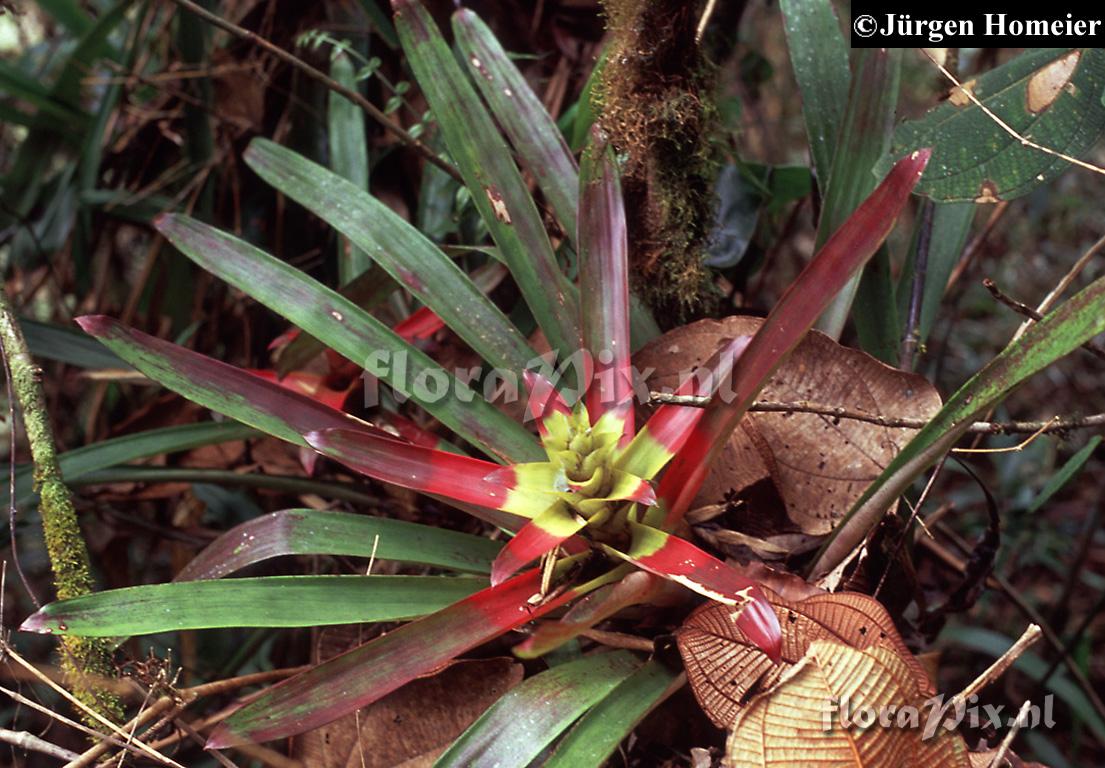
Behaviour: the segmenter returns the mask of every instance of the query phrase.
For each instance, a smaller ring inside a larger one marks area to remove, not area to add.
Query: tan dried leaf
[[[730,728],[742,709],[754,695],[773,687],[790,667],[802,660],[813,642],[828,640],[861,650],[881,648],[899,655],[920,690],[931,691],[931,684],[926,673],[905,646],[886,611],[878,601],[859,593],[824,593],[793,601],[781,597],[769,589],[764,589],[778,616],[782,634],[782,663],[776,665],[737,628],[732,619],[732,608],[716,603],[706,604],[690,615],[676,634],[677,644],[684,661],[689,683],[702,709],[718,728]]]
[[[454,740],[493,703],[523,678],[523,666],[509,657],[455,662],[435,675],[417,679],[353,715],[347,716],[295,739],[293,754],[308,768],[385,768],[430,766],[449,744]]]
[[[768,484],[774,487],[785,508],[785,517],[744,532],[759,536],[781,533],[787,528],[811,535],[825,534],[917,431],[806,413],[756,413],[750,413],[742,422],[709,474],[693,507],[720,504]],[[926,420],[938,411],[942,403],[934,388],[923,377],[891,368],[860,351],[843,347],[818,331],[811,331],[768,383],[758,399],[779,402],[808,402],[889,417]],[[634,363],[641,372],[655,366],[656,372],[648,378],[649,389],[675,388],[681,373],[685,375],[707,360],[726,339],[754,334],[763,322],[758,317],[732,316],[719,321],[705,320],[673,330],[648,345],[635,355]],[[749,519],[771,519],[771,515],[752,499]]]
[[[755,698],[741,712],[728,739],[723,765],[744,768],[759,766],[813,766],[899,768],[922,766],[930,768],[971,768],[966,745],[959,734],[939,729],[927,740],[923,728],[929,691],[919,685],[912,669],[894,649],[876,646],[863,650],[826,639],[812,642],[805,657],[788,671],[776,688]],[[847,703],[853,711],[892,712],[895,717],[886,728],[877,720],[868,728],[844,727],[829,705],[834,700]],[[903,706],[918,708],[920,727],[898,726],[897,715]]]

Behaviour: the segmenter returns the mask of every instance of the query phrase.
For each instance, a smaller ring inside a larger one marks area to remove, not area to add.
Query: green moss
[[[712,96],[715,79],[714,68],[704,61],[693,38],[701,3],[682,0],[607,0],[605,7],[615,41],[595,97],[601,125],[625,159],[623,178],[629,221],[630,254],[636,291],[662,316],[681,323],[713,308],[717,297],[702,259],[714,218],[713,180],[718,168],[711,140],[717,128],[718,115]]]

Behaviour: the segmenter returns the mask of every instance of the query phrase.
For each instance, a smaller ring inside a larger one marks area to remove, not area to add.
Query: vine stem
[[[0,288],[0,346],[11,375],[11,392],[20,407],[34,467],[34,484],[40,495],[39,512],[58,599],[66,599],[88,594],[94,589],[88,550],[78,524],[72,496],[63,480],[40,379],[41,371],[34,362],[6,292]],[[61,641],[62,663],[75,697],[98,713],[110,718],[121,714],[121,702],[115,694],[96,685],[94,677],[113,677],[114,671],[109,644],[102,639],[63,637]]]

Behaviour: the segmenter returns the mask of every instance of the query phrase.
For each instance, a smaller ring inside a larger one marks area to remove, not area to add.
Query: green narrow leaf
[[[1091,438],[1085,446],[1067,460],[1058,471],[1049,477],[1026,511],[1029,515],[1038,511],[1050,500],[1050,498],[1075,476],[1079,473],[1103,439],[1099,434]]]
[[[977,207],[974,203],[947,203],[936,204],[933,212],[931,233],[920,315],[916,330],[920,345],[925,342],[936,320],[949,278],[963,251]],[[907,318],[913,279],[919,229],[922,219],[918,216],[907,260],[902,272],[897,291],[899,318]]]
[[[554,350],[567,356],[579,349],[578,310],[575,290],[559,267],[537,209],[503,139],[426,9],[416,0],[393,0],[397,31],[412,69],[440,127],[446,145],[471,194],[471,199],[479,211],[530,308]]]
[[[472,11],[463,8],[453,15],[452,24],[455,37],[471,75],[493,114],[547,199],[569,239],[574,242],[576,237],[579,188],[577,164],[555,122],[486,24]]]
[[[858,55],[857,65],[834,155],[832,168],[818,226],[815,248],[820,248],[872,191],[880,180],[872,173],[875,165],[889,145],[898,97],[902,49],[861,49]],[[867,303],[857,306],[857,314],[869,312],[873,315],[866,320],[868,325],[879,325],[897,341],[898,332],[891,282],[880,279],[873,287],[876,292],[890,290],[892,295],[866,295]],[[835,339],[839,339],[860,284],[861,274],[856,274],[819,319],[816,327]],[[889,254],[882,247],[874,258],[883,263],[876,269],[889,275]]]
[[[1075,349],[1087,340],[1105,331],[1105,278],[1100,278],[1037,322],[960,388],[928,423],[901,451],[838,524],[824,545],[812,570],[815,576],[823,575],[850,554],[882,518],[885,511],[908,487],[918,475],[939,460],[965,432],[979,412],[984,411],[1001,401],[1023,381]]]
[[[1066,160],[1022,144],[958,91],[918,120],[902,124],[895,133],[888,158],[918,146],[933,146],[934,158],[918,186],[918,193],[939,201],[995,202],[1017,198],[1052,180],[1070,166]],[[1051,149],[1077,158],[1090,150],[1105,130],[1105,108],[1101,96],[1105,88],[1105,48],[1069,49],[1029,49],[1011,61],[963,84],[995,115],[1022,136]]]
[[[87,32],[94,24],[93,20],[84,10],[76,0],[38,0],[38,6],[45,11],[56,21],[74,35],[79,37]]]
[[[579,766],[601,766],[642,719],[683,684],[681,676],[653,658],[630,675],[584,715],[557,746],[551,758],[543,764],[543,768],[575,768]]]
[[[187,581],[222,577],[258,562],[282,555],[327,555],[369,558],[421,564],[467,572],[489,573],[492,560],[501,548],[501,544],[482,537],[404,521],[354,514],[306,509],[288,509],[250,520],[227,531],[202,551],[176,576],[175,581]]]
[[[80,331],[63,326],[36,321],[29,318],[20,317],[19,322],[32,355],[38,358],[57,361],[83,368],[98,369],[132,370],[130,365],[106,348]]]
[[[330,157],[330,168],[358,189],[367,193],[369,189],[369,163],[363,110],[340,94],[330,90],[328,98],[328,118]],[[371,255],[342,236],[339,240],[339,277],[341,284],[345,285],[367,270],[371,263]],[[357,90],[358,85],[353,64],[347,54],[339,51],[331,61],[331,77],[349,89]]]
[[[638,658],[626,651],[615,651],[562,664],[526,680],[508,692],[471,725],[435,763],[435,768],[466,768],[470,766],[499,766],[503,768],[525,768],[562,732],[581,715],[605,697],[641,666]]]
[[[569,146],[571,151],[575,152],[581,150],[586,143],[590,130],[596,119],[595,105],[593,98],[594,88],[601,82],[602,76],[608,57],[610,45],[603,46],[583,88],[576,106],[575,117],[572,123]]]
[[[445,425],[481,449],[514,460],[537,460],[543,455],[537,443],[528,432],[430,359],[426,354],[403,341],[379,321],[343,297],[289,265],[240,240],[187,217],[172,215],[159,218],[155,226],[182,252],[205,269],[248,294],[349,359],[364,365],[365,370],[416,401]]]
[[[247,164],[266,181],[328,222],[368,254],[400,284],[432,310],[479,354],[497,369],[520,372],[537,357],[521,334],[468,276],[433,243],[389,208],[366,192],[297,154],[266,140],[253,140],[245,157]]]
[[[802,98],[802,108],[815,173],[822,196],[826,194],[836,146],[850,87],[849,46],[845,40],[831,0],[781,0],[780,4],[791,62]]]
[[[101,592],[49,604],[27,619],[19,629],[25,631],[99,637],[133,636],[179,630],[239,627],[307,627],[364,622],[408,620],[437,611],[484,588],[484,579],[469,577],[401,576],[279,576],[273,577],[181,582],[139,586]]]
[[[399,49],[399,41],[393,25],[387,14],[376,0],[358,0],[360,5],[365,12],[374,30],[391,49],[395,50]]]
[[[187,450],[202,446],[255,437],[260,434],[257,430],[236,422],[204,422],[149,430],[106,440],[62,453],[58,457],[62,475],[67,482],[73,482],[92,472],[154,456]],[[22,507],[34,499],[33,466],[23,465],[16,470],[16,504]],[[0,506],[7,507],[8,490],[6,484],[0,491]]]

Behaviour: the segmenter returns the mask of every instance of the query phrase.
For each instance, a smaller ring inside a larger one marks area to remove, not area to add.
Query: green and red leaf
[[[369,704],[415,678],[435,670],[466,651],[545,614],[576,597],[580,592],[571,589],[536,605],[530,602],[540,588],[540,574],[534,570],[482,591],[422,619],[403,626],[271,688],[232,715],[212,734],[206,746],[217,748],[248,742],[259,742],[285,737],[319,727]]]
[[[492,563],[491,576],[491,584],[495,586],[501,583],[534,560],[552,550],[571,537],[587,525],[587,521],[563,501],[553,504],[523,527],[518,532],[503,548]]]
[[[328,429],[306,433],[305,440],[316,450],[369,477],[410,489],[524,517],[532,517],[542,512],[555,500],[551,486],[546,494],[531,485],[518,483],[512,467],[504,467],[484,460],[406,443],[389,436],[385,437],[342,429]]]
[[[671,580],[711,599],[735,607],[733,620],[750,640],[774,661],[780,660],[782,638],[777,616],[759,585],[731,568],[726,564],[687,541],[652,527],[631,522],[632,541],[628,551],[623,553],[610,547],[604,547],[609,553],[626,560],[647,571]]]
[[[663,528],[671,530],[683,516],[700,489],[712,462],[769,377],[787,357],[835,295],[877,250],[892,229],[926,165],[931,153],[926,149],[917,151],[899,161],[876,189],[829,239],[794,282],[788,287],[746,349],[733,372],[730,391],[723,397],[714,397],[695,428],[694,433],[677,455],[661,481],[659,495],[668,512]]]
[[[607,412],[614,412],[624,420],[623,438],[626,442],[634,435],[633,397],[634,390],[631,371],[628,272],[628,246],[624,203],[613,152],[601,139],[596,128],[592,133],[592,142],[584,154],[581,174],[579,225],[581,328],[585,348],[590,356],[592,372],[585,400],[593,424]]]

